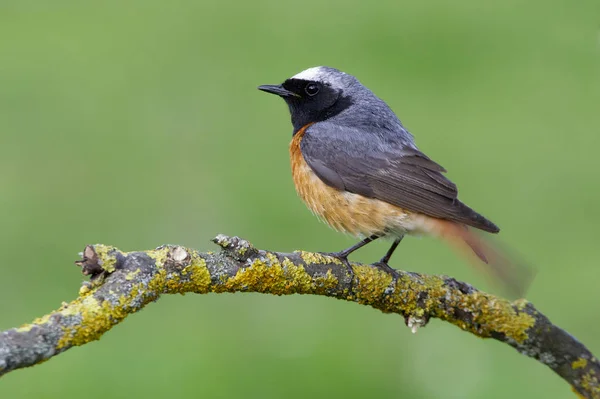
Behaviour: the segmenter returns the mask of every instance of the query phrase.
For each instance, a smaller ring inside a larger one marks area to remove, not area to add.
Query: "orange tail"
[[[437,224],[441,238],[462,252],[467,254],[470,259],[477,267],[481,268],[485,265],[484,271],[487,272],[488,277],[492,277],[492,283],[500,283],[503,290],[508,295],[519,298],[524,296],[535,275],[535,270],[523,263],[516,260],[515,256],[509,256],[508,251],[499,249],[497,244],[492,243],[490,238],[484,237],[474,230],[464,225],[453,222],[440,220]]]

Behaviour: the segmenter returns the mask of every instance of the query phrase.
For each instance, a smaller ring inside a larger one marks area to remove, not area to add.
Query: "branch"
[[[301,294],[323,295],[371,306],[385,313],[396,313],[403,316],[407,325],[414,332],[427,324],[430,318],[439,318],[479,337],[490,338],[506,343],[525,355],[546,365],[568,382],[582,398],[600,398],[600,363],[585,346],[568,333],[553,324],[529,302],[522,300],[511,302],[480,291],[467,284],[446,276],[435,276],[399,271],[397,279],[370,265],[353,264],[354,279],[337,259],[315,253],[304,252],[282,253],[258,250],[245,240],[220,235],[213,240],[223,249],[217,254],[200,252],[179,246],[163,246],[151,251],[125,253],[113,247],[102,245],[87,246],[78,264],[85,275],[91,275],[91,282],[83,282],[78,298],[55,311],[23,326],[0,333],[0,376],[13,370],[38,364],[70,348],[96,340],[130,314],[135,313],[164,294],[185,293],[257,292],[278,295]]]

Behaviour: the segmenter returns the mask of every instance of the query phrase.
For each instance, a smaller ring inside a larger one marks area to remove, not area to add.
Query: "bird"
[[[446,169],[419,150],[412,135],[388,105],[352,75],[331,67],[319,66],[306,69],[277,85],[261,85],[257,89],[281,97],[289,108],[293,132],[289,150],[293,180],[298,195],[315,215],[335,230],[349,234],[361,239],[358,243],[341,251],[324,253],[339,259],[354,277],[348,258],[353,252],[382,237],[392,240],[392,244],[382,258],[371,264],[397,277],[397,270],[388,265],[392,255],[406,235],[429,236],[440,238],[467,255],[476,265],[488,265],[489,274],[497,280],[515,296],[523,295],[530,281],[520,270],[520,264],[481,234],[497,234],[500,230],[497,225],[459,200],[457,186],[444,175]]]

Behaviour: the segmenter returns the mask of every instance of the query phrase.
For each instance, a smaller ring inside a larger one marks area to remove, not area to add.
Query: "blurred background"
[[[600,5],[595,1],[507,1],[484,4],[478,0],[413,2],[315,1],[115,1],[92,2],[3,0],[0,9],[0,331],[28,322],[75,298],[82,278],[73,262],[87,243],[108,243],[130,252],[172,242],[204,250],[217,250],[208,240],[218,233],[242,236],[264,249],[334,251],[352,244],[353,239],[332,231],[315,219],[296,196],[290,175],[288,149],[292,130],[285,102],[256,90],[257,85],[276,83],[308,67],[327,64],[353,74],[390,104],[427,154],[447,168],[460,189],[460,198],[502,226],[501,239],[540,270],[527,297],[553,320],[600,354],[600,279],[598,234],[600,191],[598,148],[600,120]],[[401,398],[571,398],[570,387],[545,367],[502,344],[476,338],[436,319],[414,336],[398,315],[384,315],[370,308],[321,297],[275,297],[255,294],[167,296],[131,317],[96,342],[69,351],[40,366],[10,373],[0,381],[1,398],[114,398],[145,397],[196,398]],[[448,274],[490,291],[494,287],[436,239],[409,239],[404,241],[391,266],[415,271]],[[387,243],[376,243],[357,253],[355,260],[374,261],[387,249]]]

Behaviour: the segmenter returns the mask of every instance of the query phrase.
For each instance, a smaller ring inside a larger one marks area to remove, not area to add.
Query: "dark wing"
[[[326,121],[310,126],[305,132],[301,142],[301,151],[307,163],[320,179],[332,187],[384,201],[405,209],[438,218],[456,221],[496,234],[499,230],[497,226],[458,200],[456,186],[441,173],[446,170],[410,144],[409,140],[400,133],[396,133],[374,127],[367,130],[335,125]]]

